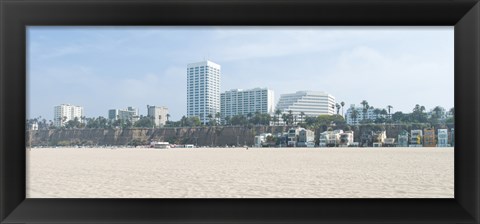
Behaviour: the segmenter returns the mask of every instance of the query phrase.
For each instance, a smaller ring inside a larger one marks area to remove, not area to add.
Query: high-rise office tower
[[[187,116],[190,117],[195,116],[199,117],[201,122],[205,125],[210,120],[209,115],[215,116],[216,112],[220,112],[220,79],[221,71],[220,73],[221,66],[215,63],[207,60],[202,62],[192,63],[187,65]]]

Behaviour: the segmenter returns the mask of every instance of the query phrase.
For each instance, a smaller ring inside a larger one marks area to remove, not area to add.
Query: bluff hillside
[[[212,127],[180,128],[136,129],[64,129],[28,131],[26,139],[27,143],[30,142],[32,146],[46,146],[69,145],[116,145],[149,144],[150,141],[166,141],[172,144],[196,144],[200,146],[214,146],[237,145],[237,143],[241,145],[254,145],[254,136],[263,133],[271,133],[286,132],[290,127],[278,126],[274,127],[262,126],[249,127]]]
[[[196,144],[200,146],[250,145],[254,145],[254,136],[263,133],[279,133],[286,132],[292,127],[284,126],[268,126],[236,127],[227,126],[223,127],[170,128],[146,129],[137,128],[133,129],[62,129],[46,130],[28,131],[26,137],[27,145],[38,146],[92,145],[137,145],[148,144],[152,141],[166,141],[173,144]],[[403,130],[422,129],[430,126],[427,124],[412,124],[408,125],[364,125],[352,127],[354,132],[354,141],[359,142],[362,134],[380,130],[386,130],[387,137],[397,139],[398,134]],[[319,134],[327,129],[326,127],[315,130],[315,136],[316,144],[318,144]],[[446,127],[435,127],[435,129],[442,128],[453,128],[453,124]]]

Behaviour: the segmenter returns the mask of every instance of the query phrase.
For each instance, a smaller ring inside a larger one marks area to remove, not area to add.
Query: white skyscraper
[[[230,117],[241,114],[246,115],[249,113],[253,113],[257,112],[270,114],[274,112],[274,91],[266,88],[255,88],[250,90],[235,89],[225,92],[221,94],[221,117],[224,118],[228,116]]]
[[[281,110],[283,114],[291,110],[293,115],[299,115],[302,111],[307,116],[311,117],[315,117],[321,115],[332,115],[336,113],[334,108],[335,102],[335,97],[329,94],[324,92],[312,91],[297,91],[296,93],[288,94],[282,94],[276,108]]]
[[[210,61],[204,61],[202,62],[187,64],[187,117],[198,116],[203,124],[208,123],[209,120],[208,115],[215,116],[216,112],[220,112],[220,65],[217,64]]]
[[[58,127],[66,125],[65,124],[65,123],[76,118],[81,122],[83,122],[82,119],[84,112],[83,107],[71,105],[69,104],[62,104],[54,107],[54,125]]]

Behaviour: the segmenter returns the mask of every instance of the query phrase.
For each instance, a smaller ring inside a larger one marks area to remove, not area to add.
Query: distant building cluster
[[[307,116],[330,115],[335,114],[335,97],[327,93],[318,91],[298,91],[294,93],[282,94],[277,105],[275,107],[275,99],[273,90],[266,88],[240,89],[234,89],[220,93],[221,81],[221,66],[209,60],[187,64],[187,117],[199,117],[201,124],[208,124],[212,117],[220,117],[219,121],[224,122],[226,117],[232,117],[238,115],[245,115],[257,113],[268,114],[274,116],[278,109],[283,113],[289,113],[295,116],[295,122],[300,122]],[[84,107],[67,104],[62,104],[54,107],[54,125],[58,127],[64,126],[68,121],[76,119],[81,122],[84,122]],[[142,117],[137,108],[130,106],[124,109],[109,109],[107,116],[110,121],[120,120],[135,123]],[[164,106],[155,106],[147,105],[147,116],[153,120],[156,127],[161,127],[165,125],[168,119],[168,108]],[[280,119],[277,124],[281,123]]]
[[[213,62],[207,60],[202,62],[192,63],[187,65],[187,117],[198,116],[204,125],[209,122],[209,115],[214,116],[219,113],[222,120],[237,115],[246,115],[257,112],[266,113],[273,115],[278,108],[283,113],[291,113],[296,116],[303,113],[307,116],[330,115],[335,113],[335,97],[325,92],[305,91],[300,91],[289,94],[282,94],[276,108],[274,105],[274,91],[267,88],[239,89],[234,89],[220,93],[220,89],[221,83],[220,79],[221,75],[221,66]]]
[[[62,104],[54,107],[54,124],[56,127],[60,127],[64,126],[69,121],[77,119],[79,122],[84,123],[84,108],[80,106],[76,106],[68,104]],[[139,120],[141,116],[140,116],[138,108],[135,108],[130,106],[125,109],[110,109],[107,114],[107,118],[112,121],[119,120],[128,121],[133,124]],[[147,105],[147,116],[152,119],[157,127],[161,127],[165,125],[167,120],[168,108],[163,106],[155,106]],[[37,126],[30,127],[31,130],[35,130],[38,129],[38,123]]]

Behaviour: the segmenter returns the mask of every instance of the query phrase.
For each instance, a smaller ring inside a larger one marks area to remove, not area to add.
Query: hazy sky
[[[366,100],[376,108],[384,108],[388,105],[393,105],[393,111],[411,112],[415,104],[423,105],[429,110],[438,104],[448,110],[454,103],[454,27],[212,27],[27,27],[28,67],[28,112],[27,117],[31,118],[41,116],[48,120],[53,119],[53,106],[65,103],[83,106],[87,117],[107,116],[107,111],[114,108],[119,109],[133,106],[140,109],[140,114],[146,115],[146,105],[168,106],[171,120],[177,120],[186,114],[186,64],[208,59],[221,65],[221,92],[236,88],[245,89],[257,87],[267,87],[274,90],[276,102],[282,94],[304,90],[325,91],[335,96],[338,102],[344,101],[347,106]]]

